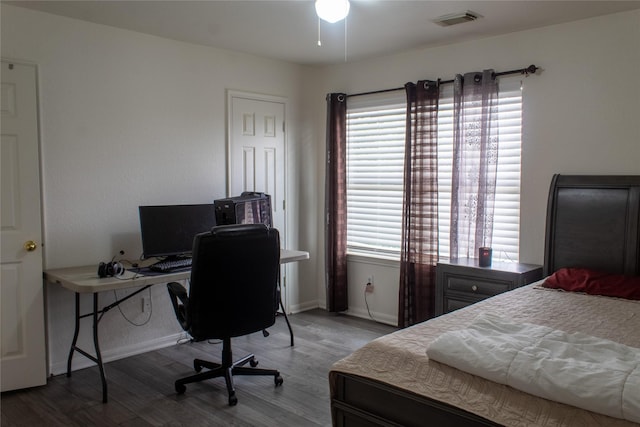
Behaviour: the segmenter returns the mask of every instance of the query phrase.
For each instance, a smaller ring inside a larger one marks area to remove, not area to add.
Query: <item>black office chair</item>
[[[256,368],[258,362],[252,353],[233,363],[230,338],[261,331],[267,335],[264,330],[274,324],[279,301],[278,296],[278,282],[280,247],[278,230],[258,224],[216,226],[210,232],[198,234],[194,239],[192,268],[189,295],[181,284],[174,282],[167,285],[171,300],[180,325],[196,341],[212,339],[221,339],[223,343],[221,364],[198,359],[194,359],[194,370],[200,373],[175,381],[175,391],[180,394],[186,391],[185,384],[218,377],[225,377],[230,407],[237,404],[233,382],[233,375],[273,375],[276,388],[282,384],[283,380],[278,371]],[[204,366],[208,371],[200,372]],[[251,367],[244,367],[248,362]]]

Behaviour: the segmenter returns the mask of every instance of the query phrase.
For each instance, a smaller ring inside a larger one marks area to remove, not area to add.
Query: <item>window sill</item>
[[[400,263],[398,258],[391,255],[379,254],[371,254],[348,252],[347,255],[347,261],[350,262],[364,263],[391,267],[398,268]]]

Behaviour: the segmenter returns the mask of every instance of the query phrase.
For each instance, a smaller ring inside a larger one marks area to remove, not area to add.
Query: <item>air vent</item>
[[[476,20],[480,15],[476,13],[469,11],[464,12],[444,15],[437,18],[433,20],[433,22],[443,27],[455,25]]]

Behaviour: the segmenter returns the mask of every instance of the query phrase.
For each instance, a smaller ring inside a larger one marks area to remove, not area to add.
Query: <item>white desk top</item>
[[[156,284],[161,283],[165,283],[187,279],[190,277],[190,270],[158,275],[147,275],[137,274],[128,270],[122,275],[117,277],[98,278],[96,265],[89,266],[72,267],[48,270],[44,271],[44,276],[47,282],[59,284],[65,288],[74,292],[83,293],[92,293],[118,289],[122,289]],[[309,259],[309,253],[305,251],[287,250],[281,250],[281,255],[280,260],[281,264]]]
[[[280,263],[283,264],[287,263],[300,261],[309,259],[309,252],[304,251],[281,249],[280,259]]]

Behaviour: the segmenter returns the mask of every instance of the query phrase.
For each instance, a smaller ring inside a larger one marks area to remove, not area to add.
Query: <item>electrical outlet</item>
[[[151,310],[151,304],[150,297],[143,297],[142,300],[142,312],[145,313]]]
[[[366,288],[366,292],[370,293],[374,291],[374,287],[373,276],[369,276],[367,279]]]

